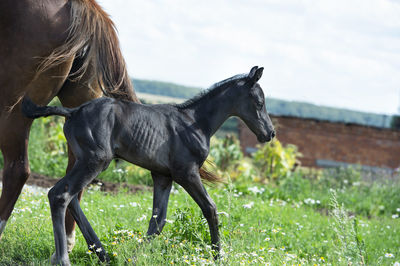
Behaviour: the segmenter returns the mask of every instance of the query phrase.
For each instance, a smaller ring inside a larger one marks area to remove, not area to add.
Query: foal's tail
[[[199,169],[199,171],[200,177],[205,181],[212,184],[224,182],[224,179],[223,179],[211,172],[206,169],[204,165]],[[211,161],[207,160],[206,161],[207,163],[213,165],[213,164]]]
[[[53,115],[57,115],[62,116],[69,118],[75,109],[71,108],[60,107],[54,106],[39,106],[34,103],[29,97],[25,96],[22,101],[22,111],[26,117],[34,119],[41,117],[45,117]]]

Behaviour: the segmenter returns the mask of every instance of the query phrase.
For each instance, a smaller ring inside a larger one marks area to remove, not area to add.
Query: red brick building
[[[295,144],[304,156],[300,159],[303,166],[318,167],[324,167],[345,165],[352,164],[358,164],[370,167],[386,168],[388,170],[400,167],[400,131],[386,128],[381,128],[352,124],[286,116],[270,116],[273,122],[277,132],[277,138],[284,144]],[[240,120],[239,125],[239,137],[243,151],[246,153],[252,152],[258,142],[253,133]]]

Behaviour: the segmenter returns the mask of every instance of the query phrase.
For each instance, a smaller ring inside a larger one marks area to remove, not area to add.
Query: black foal
[[[199,171],[209,152],[210,138],[228,117],[237,116],[243,120],[261,142],[269,141],[276,135],[266,109],[263,91],[257,82],[262,76],[263,68],[253,67],[249,74],[238,75],[218,83],[202,94],[179,105],[141,105],[129,101],[106,98],[96,99],[74,109],[47,106],[39,107],[27,98],[23,99],[23,112],[31,118],[53,115],[60,115],[68,118],[64,126],[64,133],[77,160],[72,170],[51,189],[48,194],[52,216],[56,250],[54,263],[68,265],[69,261],[64,223],[66,208],[70,210],[89,246],[95,245],[95,251],[102,261],[109,259],[100,242],[81,209],[76,195],[101,172],[106,169],[113,158],[121,158],[151,171],[154,184],[153,210],[147,234],[152,235],[161,232],[165,223],[168,201],[173,180],[183,187],[200,207],[209,225],[212,246],[218,255],[220,247],[216,206],[203,187]]]

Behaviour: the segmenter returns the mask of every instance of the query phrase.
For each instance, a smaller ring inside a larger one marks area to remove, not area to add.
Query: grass
[[[293,264],[322,264],[343,265],[350,261],[355,261],[357,257],[343,257],[342,249],[344,244],[356,242],[356,238],[343,240],[342,236],[346,231],[335,230],[335,218],[320,212],[317,208],[302,201],[283,200],[269,197],[266,192],[258,192],[253,188],[246,193],[242,193],[229,186],[208,189],[217,204],[220,218],[220,232],[222,240],[223,256],[216,264],[227,265],[253,264],[262,265],[268,263],[272,265]],[[198,265],[213,264],[209,241],[208,227],[198,207],[182,189],[178,188],[171,195],[168,214],[168,221],[162,234],[151,241],[143,240],[151,214],[152,198],[151,192],[144,192],[132,195],[123,192],[116,195],[110,195],[91,189],[85,195],[81,205],[109,254],[114,265],[136,264],[140,265],[193,264]],[[35,194],[24,192],[17,204],[0,245],[0,265],[27,264],[35,264],[46,265],[54,247],[50,215],[46,193]],[[400,258],[400,225],[397,219],[383,215],[370,218],[357,214],[358,223],[357,233],[360,240],[364,243],[365,259],[369,265],[391,265]],[[98,261],[94,254],[87,254],[88,249],[82,235],[78,232],[76,247],[70,255],[71,262],[75,265],[97,265]],[[353,220],[347,216],[346,222]]]

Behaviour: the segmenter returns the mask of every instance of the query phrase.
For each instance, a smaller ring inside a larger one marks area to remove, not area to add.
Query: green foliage
[[[234,166],[237,162],[243,158],[243,154],[241,151],[240,144],[237,138],[233,135],[226,135],[223,139],[214,138],[211,140],[210,151],[210,155],[213,161],[220,170],[225,171],[227,170],[229,166]]]
[[[380,127],[390,127],[391,117],[386,115],[362,112],[345,109],[321,106],[303,102],[279,100],[281,99],[268,98],[266,101],[268,110],[271,114],[278,115],[293,116],[297,117],[312,118],[322,120],[351,123]]]
[[[156,81],[133,79],[133,83],[136,91],[139,92],[147,93],[172,97],[179,98],[191,98],[197,94],[202,90],[199,88],[191,87],[179,85],[173,83]]]
[[[67,146],[63,131],[64,118],[55,116],[51,116],[53,117],[41,118],[34,121],[30,135],[30,140],[28,150],[30,161],[31,170],[34,172],[44,174],[57,178],[58,177],[64,176],[67,163]]]
[[[217,131],[215,135],[217,137],[222,138],[228,135],[232,135],[233,133],[236,137],[238,133],[238,118],[234,117],[230,117],[229,119],[225,121]]]
[[[173,216],[174,221],[172,225],[173,229],[171,235],[174,238],[179,241],[185,240],[194,243],[209,243],[210,239],[207,222],[203,216],[200,209],[189,208],[187,207],[185,208],[176,210]]]
[[[110,182],[115,182],[120,183],[124,182],[132,184],[147,185],[152,185],[152,181],[150,171],[147,170],[127,162],[122,160],[114,160],[106,170],[99,175],[99,179]]]
[[[259,146],[259,148],[253,155],[254,164],[260,172],[260,175],[265,179],[271,180],[274,179],[281,179],[289,176],[294,169],[299,163],[298,158],[301,154],[297,151],[297,147],[293,145],[288,145],[284,147],[279,140],[275,139],[272,141],[262,146]]]
[[[320,178],[321,182],[325,182],[325,186],[335,189],[342,189],[347,187],[351,187],[351,186],[360,184],[362,177],[362,171],[361,167],[356,167],[348,166],[350,167],[346,167],[328,168],[323,170],[320,174]]]
[[[390,127],[393,129],[400,129],[400,116],[396,115],[395,115],[391,118]]]

